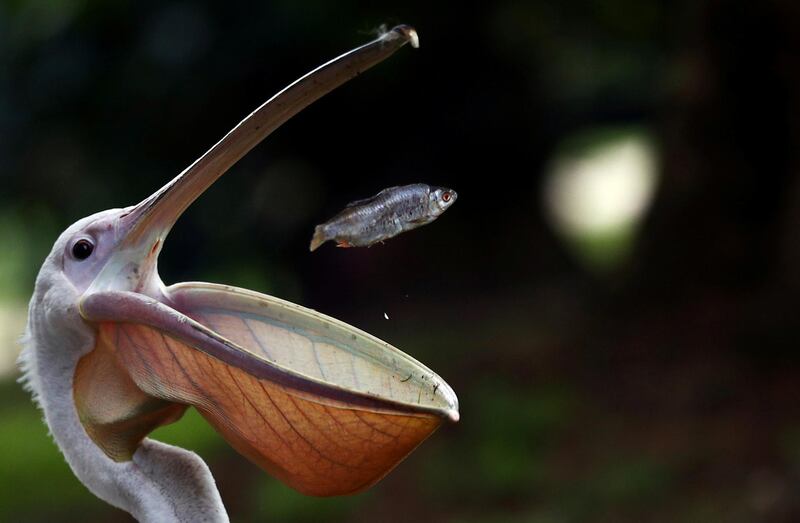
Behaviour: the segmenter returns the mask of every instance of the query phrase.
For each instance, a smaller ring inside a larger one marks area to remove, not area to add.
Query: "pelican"
[[[192,405],[234,449],[273,476],[304,494],[319,496],[345,495],[362,491],[380,480],[442,423],[458,421],[458,401],[452,389],[430,369],[394,347],[343,322],[281,299],[226,285],[192,282],[165,286],[157,272],[157,259],[169,230],[189,205],[262,139],[315,100],[384,59],[410,41],[416,48],[417,34],[410,26],[397,26],[376,39],[330,61],[297,80],[256,109],[188,168],[138,205],[103,211],[79,220],[60,235],[37,276],[19,363],[25,384],[43,412],[46,425],[75,475],[95,496],[143,521],[220,522],[229,520],[209,467],[195,453],[146,438],[153,429],[176,421]]]

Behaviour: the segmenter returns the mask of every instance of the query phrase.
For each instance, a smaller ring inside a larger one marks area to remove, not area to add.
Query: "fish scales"
[[[313,251],[326,241],[333,240],[341,247],[354,247],[369,246],[431,222],[444,212],[455,200],[457,196],[455,191],[441,187],[432,187],[425,184],[418,183],[409,185],[387,188],[372,197],[350,203],[342,211],[326,222],[316,227],[309,249]]]

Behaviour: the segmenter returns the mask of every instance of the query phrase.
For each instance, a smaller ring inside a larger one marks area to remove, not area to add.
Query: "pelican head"
[[[177,177],[137,205],[100,212],[74,223],[57,239],[36,280],[20,362],[26,383],[41,407],[53,437],[78,479],[100,498],[144,521],[227,521],[226,512],[207,466],[196,454],[146,438],[156,427],[177,421],[189,406],[195,407],[236,450],[269,473],[305,494],[324,496],[357,493],[377,482],[445,421],[458,420],[458,402],[451,388],[431,370],[392,346],[338,320],[274,297],[224,285],[192,282],[166,286],[158,276],[157,259],[169,231],[187,207],[237,161],[277,127],[318,98],[391,55],[407,42],[417,43],[415,30],[403,25],[313,70],[264,103]]]

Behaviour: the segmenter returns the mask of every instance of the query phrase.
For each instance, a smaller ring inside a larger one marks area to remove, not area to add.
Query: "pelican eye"
[[[72,250],[72,254],[76,259],[80,260],[84,260],[88,258],[92,253],[94,248],[94,244],[90,240],[86,239],[80,239],[73,245]]]

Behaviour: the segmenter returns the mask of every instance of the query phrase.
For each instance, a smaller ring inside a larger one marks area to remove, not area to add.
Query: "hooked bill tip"
[[[417,33],[414,29],[410,29],[409,34],[409,39],[410,43],[413,48],[419,48],[419,38]]]
[[[393,39],[399,37],[403,38],[410,43],[413,48],[419,48],[419,38],[415,29],[408,25],[403,24],[395,27],[384,36],[384,38],[389,38]]]

